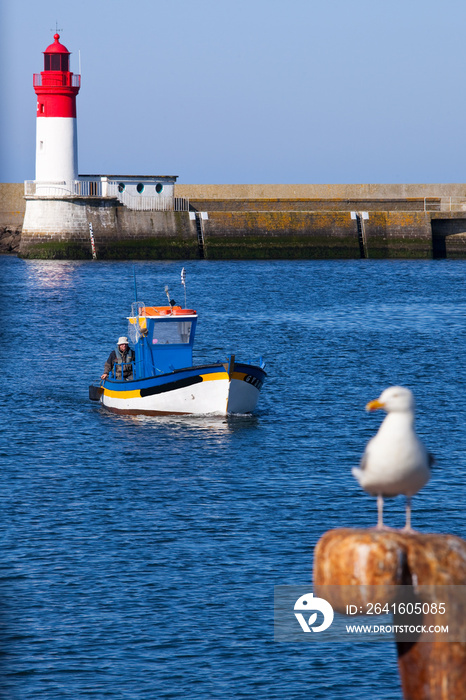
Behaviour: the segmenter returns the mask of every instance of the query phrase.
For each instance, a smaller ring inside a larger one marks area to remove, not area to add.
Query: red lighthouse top
[[[49,45],[45,51],[44,53],[65,53],[70,54],[70,53],[64,45],[59,42],[60,36],[57,32],[54,36],[54,43]]]
[[[54,43],[48,46],[44,53],[44,71],[54,70],[69,71],[69,57],[70,53],[64,45],[59,42],[60,36],[57,32],[54,36]]]
[[[75,75],[69,71],[69,59],[70,53],[66,47],[59,42],[60,36],[57,32],[54,36],[54,43],[49,45],[44,52],[44,70],[39,74],[34,75],[33,83],[35,91],[38,97],[37,112],[37,117],[76,117],[76,99],[80,86],[80,75]]]

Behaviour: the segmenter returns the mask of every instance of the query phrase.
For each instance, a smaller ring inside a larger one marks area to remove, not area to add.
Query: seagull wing
[[[371,449],[371,446],[375,438],[376,437],[372,437],[369,441],[366,446],[365,450],[361,458],[359,465],[359,470],[363,471],[367,468],[368,464],[369,457]]]
[[[367,451],[365,451],[362,456],[361,461],[360,459],[359,469],[362,471],[366,470],[368,459]]]
[[[358,467],[352,467],[352,473],[353,475],[361,485],[361,479],[364,479],[363,474],[366,469],[368,465],[369,455],[369,450],[370,444],[372,440],[366,445],[366,448],[362,456]]]

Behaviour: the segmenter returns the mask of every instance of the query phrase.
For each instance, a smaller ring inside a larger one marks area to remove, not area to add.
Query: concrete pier
[[[19,253],[25,257],[74,258],[91,258],[89,222],[93,228],[98,257],[102,259],[193,259],[202,255],[209,259],[317,259],[369,257],[374,258],[466,258],[466,184],[356,185],[175,185],[175,196],[189,199],[191,212],[134,211],[112,197],[68,197],[61,200],[29,197],[26,216],[20,225],[26,208],[22,184],[0,184],[0,252]],[[365,212],[363,249],[353,213]],[[203,212],[202,218],[192,213]]]

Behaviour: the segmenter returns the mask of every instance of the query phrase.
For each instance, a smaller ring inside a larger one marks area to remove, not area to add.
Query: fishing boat
[[[134,359],[131,363],[131,373],[128,379],[121,378],[125,373],[120,365],[117,379],[115,364],[109,376],[89,387],[90,400],[99,401],[107,410],[121,414],[165,415],[202,414],[243,414],[252,412],[256,407],[261,389],[266,376],[262,357],[257,365],[236,361],[235,355],[227,356],[226,361],[203,365],[193,365],[193,349],[198,316],[195,310],[181,307],[171,300],[166,286],[169,303],[165,306],[147,306],[142,302],[133,302],[128,320],[128,335],[134,347]]]

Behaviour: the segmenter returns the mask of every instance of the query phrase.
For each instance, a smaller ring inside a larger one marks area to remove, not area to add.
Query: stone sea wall
[[[18,253],[25,257],[64,258],[91,258],[89,223],[92,224],[98,258],[104,259],[225,259],[400,258],[466,257],[466,184],[427,185],[176,185],[176,196],[190,198],[191,217],[187,212],[146,212],[129,210],[114,199],[83,197],[59,200],[30,198],[22,227],[25,205],[22,184],[0,184],[0,253]],[[351,215],[352,211],[368,213],[358,231],[358,223]],[[451,199],[465,202],[465,210],[451,211]],[[205,212],[207,217],[194,219],[192,212]],[[425,197],[429,198],[429,207],[425,206]]]
[[[105,200],[97,198],[70,199],[57,201],[52,199],[30,200],[26,211],[20,245],[20,254],[24,257],[62,259],[88,259],[92,258],[89,228],[91,223],[98,259],[195,259],[198,255],[198,244],[196,230],[187,212],[150,212],[129,210],[114,200]]]
[[[257,212],[209,212],[209,219],[203,222],[206,257],[217,259],[247,258],[251,259],[272,258],[300,259],[313,258],[360,258],[361,254],[357,226],[348,211],[316,211],[312,212],[292,211]],[[365,223],[366,256],[372,258],[432,258],[432,238],[430,217],[423,212],[373,212]]]
[[[301,198],[306,200],[319,199],[329,200],[336,199],[351,199],[360,200],[383,199],[402,199],[432,197],[466,197],[466,183],[448,184],[282,184],[249,185],[245,184],[223,185],[191,185],[176,184],[176,196],[185,197],[198,200],[203,199],[233,200],[238,199],[297,199]]]

